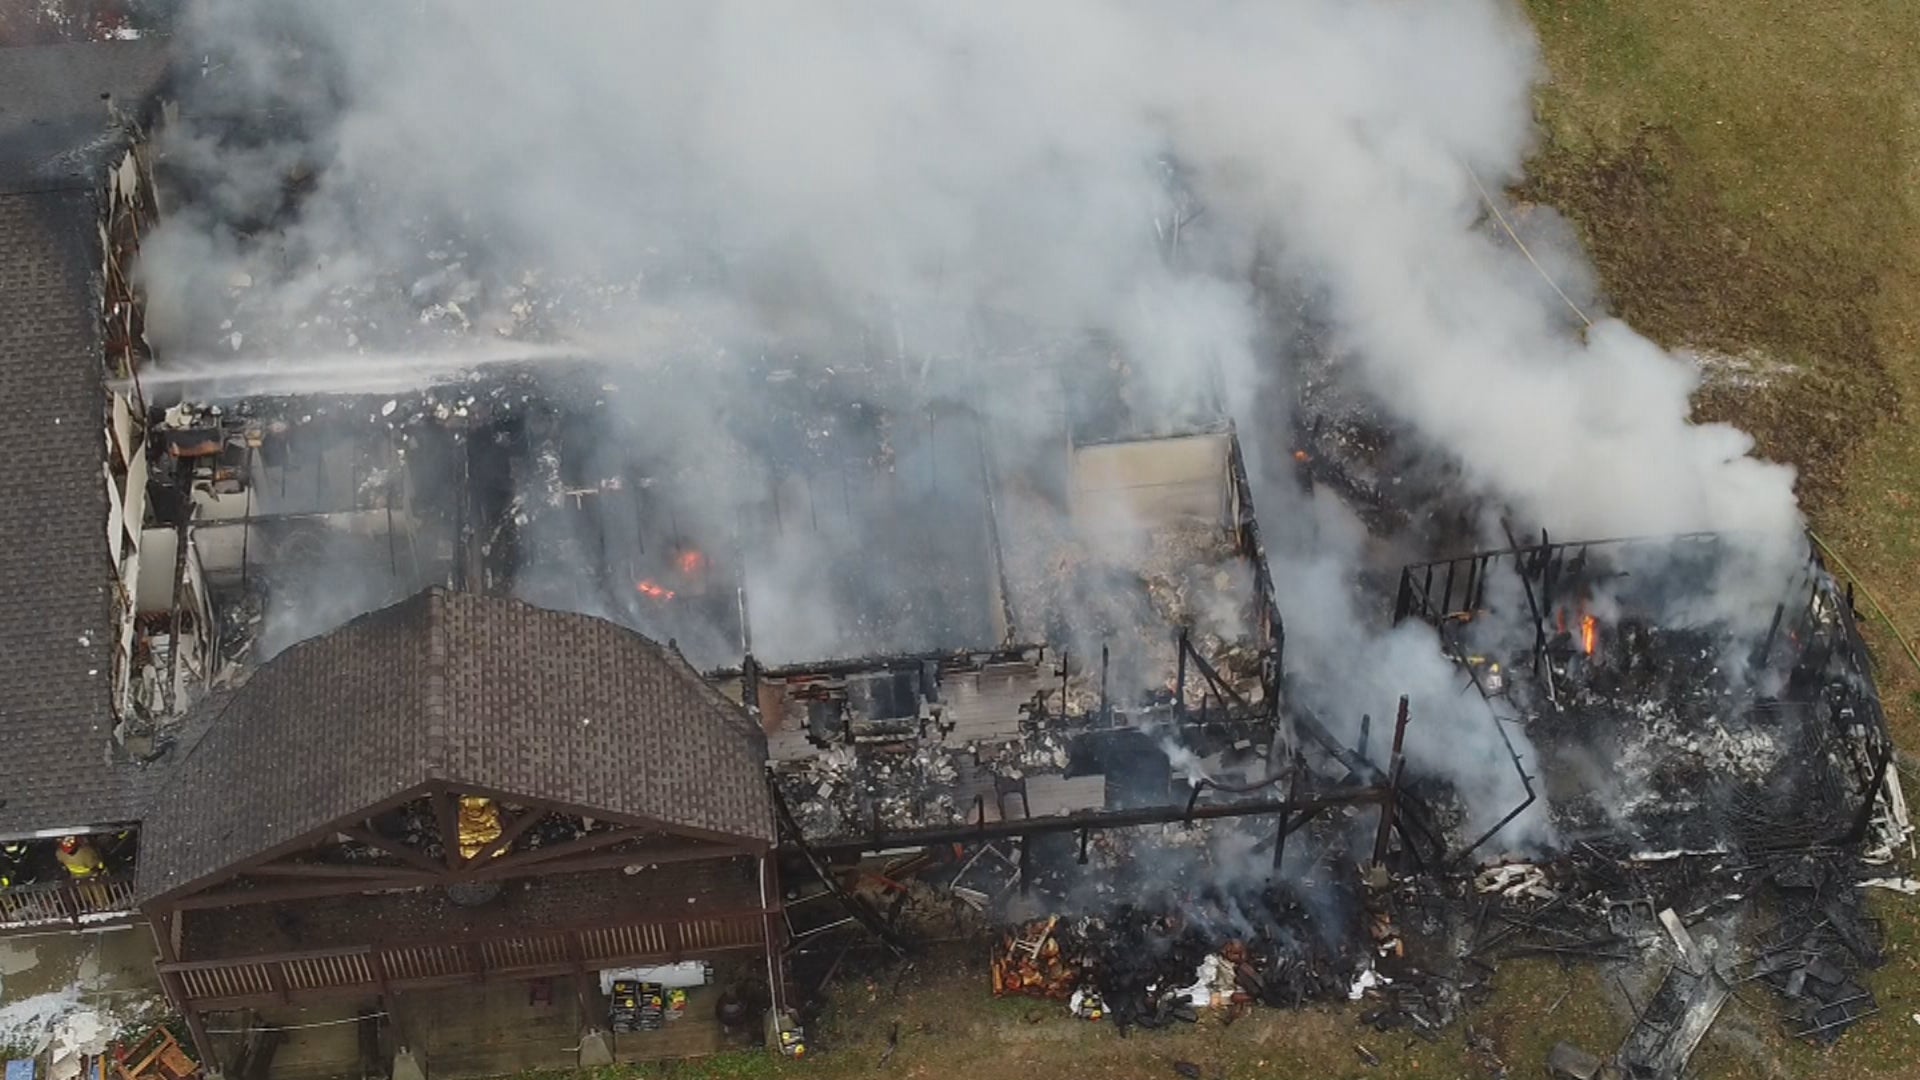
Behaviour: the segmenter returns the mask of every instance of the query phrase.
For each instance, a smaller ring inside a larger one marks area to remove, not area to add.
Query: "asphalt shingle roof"
[[[0,771],[0,836],[121,821],[131,817],[125,767],[110,764],[113,645],[112,567],[107,548],[102,371],[97,301],[92,300],[93,195],[82,191],[0,196],[0,396],[11,414],[0,428],[0,456],[9,461],[0,482],[0,579],[6,591],[0,610],[0,745],[7,747]]]
[[[0,48],[0,195],[95,188],[103,178],[99,171],[126,145],[113,114],[144,119],[165,77],[169,55],[165,39]]]
[[[111,761],[112,568],[107,551],[102,320],[98,218],[106,165],[128,144],[101,94],[132,115],[145,111],[165,70],[164,42],[0,48],[0,396],[9,413],[0,430],[0,457],[7,461],[0,488],[0,683],[0,837],[126,821],[136,815],[135,769]]]
[[[676,652],[619,626],[590,616],[544,610],[514,600],[433,589],[289,649],[263,666],[236,692],[202,706],[218,714],[163,775],[142,827],[141,895],[147,898],[218,878],[225,869],[436,781],[559,803],[760,849],[774,843],[773,814],[764,778],[765,739],[744,713],[704,681]]]

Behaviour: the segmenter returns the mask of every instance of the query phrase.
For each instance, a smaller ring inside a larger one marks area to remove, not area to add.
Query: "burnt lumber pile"
[[[1865,972],[1885,963],[1880,923],[1866,912],[1863,891],[1837,868],[1807,859],[1782,868],[1773,879],[1781,894],[1779,920],[1749,945],[1744,978],[1763,981],[1780,995],[1791,1034],[1828,1046],[1854,1024],[1879,1011],[1876,999],[1863,982]]]

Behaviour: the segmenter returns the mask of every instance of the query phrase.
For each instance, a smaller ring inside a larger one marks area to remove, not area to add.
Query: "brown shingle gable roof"
[[[142,828],[141,894],[147,898],[219,877],[226,868],[433,783],[569,804],[607,817],[652,822],[690,835],[764,848],[773,842],[772,810],[764,778],[765,740],[751,723],[671,650],[599,618],[538,609],[517,601],[434,589],[291,648],[263,666],[217,708],[204,736],[168,770]]]

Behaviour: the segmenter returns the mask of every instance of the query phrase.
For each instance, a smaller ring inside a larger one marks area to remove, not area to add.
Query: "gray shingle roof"
[[[433,589],[289,649],[261,667],[242,688],[204,707],[220,713],[163,776],[142,828],[141,894],[149,897],[215,878],[226,868],[434,782],[569,804],[607,816],[653,822],[683,832],[764,849],[774,841],[771,803],[764,781],[765,739],[749,719],[671,650],[603,619],[536,608],[518,601]]]
[[[102,324],[97,220],[105,165],[127,145],[100,96],[108,92],[130,114],[144,111],[164,71],[164,42],[0,49],[0,397],[9,410],[0,432],[0,456],[8,461],[0,489],[0,664],[0,836],[119,822],[135,816],[134,769],[110,762],[113,570],[107,552]]]
[[[165,76],[169,53],[165,39],[0,48],[0,194],[94,188],[101,179],[99,171],[125,144],[116,131],[113,109],[131,118],[144,118]]]
[[[0,607],[0,745],[7,747],[0,773],[0,835],[121,821],[130,816],[122,768],[109,765],[113,624],[105,483],[102,369],[98,302],[93,297],[95,215],[90,192],[56,192],[0,196],[0,396],[10,415],[0,429],[0,455],[10,462],[0,477],[0,578],[6,593]]]

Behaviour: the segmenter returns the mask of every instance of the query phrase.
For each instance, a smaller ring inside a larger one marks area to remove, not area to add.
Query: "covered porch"
[[[148,824],[139,898],[158,944],[161,985],[184,1016],[203,1060],[240,1076],[258,1059],[259,1038],[232,1047],[226,1033],[288,1034],[271,1016],[308,1009],[341,1013],[325,1026],[357,1025],[374,1016],[397,1028],[360,1036],[392,1056],[378,1067],[417,1077],[425,1033],[409,1027],[409,1011],[436,1002],[450,1024],[493,1008],[540,1008],[536,1020],[579,1024],[563,1042],[584,1066],[609,1062],[615,1043],[606,1004],[597,998],[598,973],[690,961],[729,962],[753,975],[759,1000],[782,1006],[780,909],[763,735],[673,652],[610,624],[494,598],[432,591],[291,649],[264,666],[207,720],[206,735],[169,774]]]
[[[488,980],[572,976],[603,969],[762,953],[779,906],[760,891],[761,859],[741,857],[646,868],[635,873],[582,872],[509,882],[481,906],[464,905],[442,888],[311,898],[232,907],[180,909],[166,917],[180,958],[157,967],[178,1002],[203,1010],[290,1003],[295,996],[362,995]]]
[[[250,1026],[281,1029],[259,1069],[274,1080],[326,1080],[331,1077],[387,1073],[402,1048],[425,1074],[436,1076],[493,1076],[579,1067],[582,1032],[599,1029],[612,1062],[629,1063],[696,1057],[758,1045],[758,1031],[724,1027],[715,1008],[726,989],[756,964],[751,955],[739,954],[732,960],[715,963],[713,983],[687,990],[684,1013],[651,1031],[607,1031],[607,1007],[597,977],[489,978],[481,982],[399,990],[384,998],[350,996],[211,1013],[206,1017],[220,1061],[238,1061]]]

